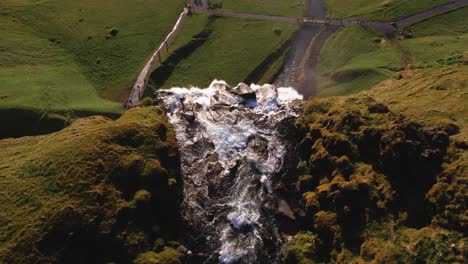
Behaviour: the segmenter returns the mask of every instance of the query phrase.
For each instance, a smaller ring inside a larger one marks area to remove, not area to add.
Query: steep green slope
[[[45,113],[53,112],[81,116],[96,113],[118,114],[134,79],[147,58],[171,29],[183,7],[184,1],[163,0],[119,1],[115,0],[103,1],[83,0],[85,1],[59,0],[29,1],[24,0],[5,0],[0,2],[0,34],[3,36],[0,41],[0,110],[30,111],[38,120]]]
[[[174,42],[175,49],[163,63],[152,72],[147,91],[147,95],[151,95],[154,90],[162,88],[192,86],[207,87],[213,79],[222,79],[234,85],[243,80],[263,78],[262,69],[266,71],[270,63],[274,61],[274,54],[280,56],[284,45],[289,39],[297,25],[293,23],[276,22],[233,18],[210,17],[202,15],[198,15],[186,21],[192,26],[183,28],[179,37]],[[187,35],[192,37],[188,39]]]
[[[128,263],[140,253],[153,249],[153,242],[157,241],[156,252],[164,250],[160,258],[176,259],[181,255],[173,249],[166,248],[159,238],[173,239],[176,233],[180,189],[177,150],[175,146],[175,136],[166,120],[165,113],[157,107],[148,107],[129,111],[116,121],[99,116],[80,119],[62,131],[48,135],[0,140],[0,256],[0,263]]]
[[[403,68],[403,64],[399,50],[376,31],[357,25],[353,25],[341,29],[326,41],[325,45],[320,52],[319,65],[319,87],[317,93],[319,97],[334,95],[344,95],[354,93],[364,89],[367,89],[387,78]]]
[[[376,0],[327,0],[326,4],[327,8],[328,17],[359,17],[374,20],[391,21],[395,21],[419,12],[430,9],[437,6],[452,2],[455,0]]]

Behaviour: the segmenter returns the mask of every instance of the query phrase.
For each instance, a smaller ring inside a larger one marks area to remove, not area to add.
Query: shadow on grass
[[[205,43],[213,32],[214,28],[213,23],[218,17],[214,16],[210,16],[208,21],[204,29],[199,33],[193,36],[191,41],[176,50],[165,60],[162,63],[157,69],[153,71],[150,75],[148,86],[144,93],[144,97],[151,97],[154,92],[164,85],[174,71],[177,65],[183,60],[189,56]]]
[[[59,131],[71,124],[74,120],[78,118],[96,115],[100,115],[108,117],[112,119],[116,119],[121,115],[117,113],[105,113],[90,111],[78,110],[71,112],[59,112],[49,113],[34,109],[20,108],[10,108],[8,109],[0,109],[0,125],[0,139],[7,138],[16,138],[26,136],[42,135]]]
[[[248,84],[258,82],[263,77],[273,64],[285,54],[290,47],[294,39],[295,34],[291,34],[290,38],[280,47],[268,56],[245,78],[244,82]],[[279,74],[283,70],[283,66],[278,69],[278,70],[272,77],[268,82],[272,82]]]

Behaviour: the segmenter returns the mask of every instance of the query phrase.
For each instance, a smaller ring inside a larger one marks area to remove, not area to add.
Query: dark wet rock
[[[381,103],[376,103],[368,106],[368,111],[371,113],[388,113],[389,111],[388,107],[385,105]]]

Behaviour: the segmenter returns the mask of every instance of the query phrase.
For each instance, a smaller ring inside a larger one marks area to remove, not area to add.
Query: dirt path
[[[400,21],[396,22],[397,27],[400,28],[404,28],[420,22],[434,16],[449,12],[463,7],[468,6],[468,0],[458,0],[458,1],[444,5],[432,8],[432,9],[421,12],[400,20]],[[459,22],[463,23],[463,21]]]
[[[410,52],[406,46],[402,45],[399,41],[396,36],[391,36],[387,38],[395,47],[397,47],[401,54],[402,60],[405,67],[404,74],[407,78],[410,74],[411,76],[411,71],[413,63],[413,60]]]

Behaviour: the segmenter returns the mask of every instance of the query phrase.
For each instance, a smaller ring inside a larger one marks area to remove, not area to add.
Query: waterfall
[[[174,127],[180,152],[183,177],[184,199],[181,213],[186,226],[184,232],[189,248],[204,258],[204,263],[277,263],[281,242],[275,221],[278,207],[278,203],[274,188],[280,173],[284,168],[284,159],[289,150],[288,137],[291,137],[289,128],[293,127],[299,109],[297,101],[303,98],[292,88],[277,88],[273,85],[251,86],[242,83],[232,89],[223,81],[214,80],[208,88],[176,88],[158,91],[155,96],[157,103],[165,107],[170,121]]]

